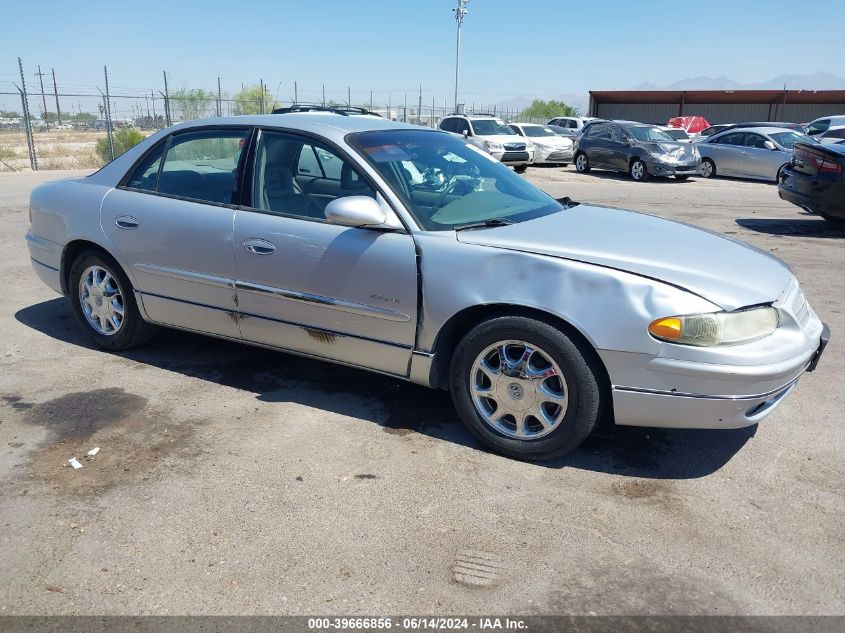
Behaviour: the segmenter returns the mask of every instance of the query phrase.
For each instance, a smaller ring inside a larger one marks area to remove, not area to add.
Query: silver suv
[[[487,152],[506,165],[513,166],[515,171],[523,173],[534,160],[534,147],[530,141],[518,135],[503,121],[493,115],[450,115],[441,120],[439,127],[443,130],[465,138],[471,144]]]

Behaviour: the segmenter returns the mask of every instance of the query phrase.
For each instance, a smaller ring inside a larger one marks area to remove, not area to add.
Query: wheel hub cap
[[[114,335],[121,329],[124,318],[124,304],[122,294],[116,280],[108,270],[99,266],[91,266],[84,271],[79,283],[79,292],[80,306],[89,325],[97,332],[104,335]]]
[[[568,406],[568,390],[561,370],[545,351],[522,341],[511,340],[497,343],[486,348],[476,359],[471,370],[470,381],[471,394],[475,408],[485,422],[498,432],[509,437],[525,440],[538,439],[552,432],[562,421]]]

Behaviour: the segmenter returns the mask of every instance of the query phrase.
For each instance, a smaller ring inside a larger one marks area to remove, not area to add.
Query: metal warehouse
[[[776,121],[807,122],[823,116],[845,114],[845,90],[806,91],[802,90],[707,90],[703,91],[590,91],[589,115],[608,119],[631,120],[655,124],[664,124],[672,117],[690,115],[702,115],[712,124],[751,121]]]

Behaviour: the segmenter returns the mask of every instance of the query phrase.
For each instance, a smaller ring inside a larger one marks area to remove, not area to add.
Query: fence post
[[[164,94],[165,118],[166,126],[169,127],[172,125],[170,108],[169,95],[167,76],[166,71],[163,71],[164,85]]]
[[[31,123],[31,118],[28,105],[28,99],[22,63],[20,56],[18,59],[21,79],[21,89],[19,89],[21,96],[23,111],[26,135],[31,168],[34,172],[38,170],[37,156],[36,151],[34,138]]]
[[[114,160],[115,156],[114,148],[113,135],[112,120],[111,122],[110,99],[107,66],[104,65],[105,89],[105,109],[107,133],[111,161]]]
[[[217,82],[217,116],[220,117],[222,116],[222,100],[221,81],[218,75]]]

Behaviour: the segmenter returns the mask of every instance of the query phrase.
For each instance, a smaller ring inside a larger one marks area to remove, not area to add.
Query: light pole
[[[459,75],[460,53],[460,39],[461,27],[464,17],[468,12],[466,6],[470,0],[457,0],[457,8],[451,10],[455,13],[455,17],[457,24],[456,51],[455,84],[454,107],[456,113],[458,109],[458,95]]]

